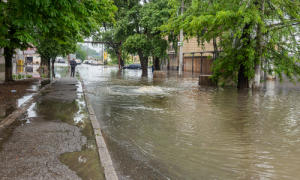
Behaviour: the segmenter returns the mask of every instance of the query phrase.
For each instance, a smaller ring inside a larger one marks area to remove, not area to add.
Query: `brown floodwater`
[[[300,84],[280,83],[276,81],[269,81],[264,83],[264,87],[261,91],[255,92],[249,91],[239,92],[234,88],[206,88],[197,86],[197,75],[180,78],[170,72],[165,80],[153,80],[150,75],[147,79],[140,78],[141,72],[137,70],[126,70],[121,73],[114,67],[80,65],[80,71],[97,116],[102,126],[102,130],[105,137],[115,165],[121,179],[185,179],[189,180],[208,179],[300,179]]]

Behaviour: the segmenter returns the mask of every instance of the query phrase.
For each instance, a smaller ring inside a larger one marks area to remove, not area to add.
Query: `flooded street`
[[[140,79],[141,71],[127,70],[119,74],[117,68],[111,67],[81,65],[80,71],[97,116],[102,126],[102,130],[117,169],[120,173],[121,179],[187,179],[191,180],[204,179],[300,179],[300,87],[290,83],[280,84],[274,81],[266,83],[264,91],[256,92],[238,92],[233,88],[198,88],[197,83],[198,78],[184,78],[180,79],[171,75],[165,80]]]

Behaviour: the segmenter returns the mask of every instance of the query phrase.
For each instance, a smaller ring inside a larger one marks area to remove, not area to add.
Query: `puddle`
[[[37,92],[39,89],[39,85],[32,85],[31,88],[27,89],[28,92]]]
[[[59,160],[64,164],[77,173],[77,175],[83,179],[91,180],[96,179],[94,180],[104,179],[104,171],[99,160],[96,143],[92,126],[90,121],[88,115],[84,98],[82,91],[81,85],[82,84],[78,83],[76,93],[77,98],[73,101],[69,102],[52,101],[45,97],[45,99],[39,102],[34,106],[29,109],[29,114],[34,117],[35,115],[42,116],[48,120],[53,120],[62,121],[69,124],[77,126],[80,130],[83,136],[87,137],[87,143],[83,146],[81,151],[64,153],[59,156]],[[36,113],[34,113],[34,109],[36,109]],[[46,93],[44,96],[48,96]]]
[[[77,172],[80,177],[84,179],[94,180],[100,180],[105,179],[104,175],[104,171],[100,163],[95,139],[92,126],[90,121],[88,117],[86,106],[82,92],[81,84],[79,82],[77,85],[77,98],[75,102],[77,109],[74,115],[73,122],[68,122],[80,128],[82,133],[87,139],[88,143],[84,146],[82,151],[78,152],[73,152],[65,153],[60,156],[60,160],[65,164],[71,169]]]
[[[68,74],[69,66],[67,65],[55,65],[55,78],[62,78],[67,76]]]
[[[25,103],[31,98],[32,98],[34,94],[29,94],[31,95],[26,95],[21,98],[20,97],[17,101],[17,106],[19,107],[23,105]]]
[[[97,151],[93,149],[86,148],[85,150],[79,152],[75,152],[65,153],[63,154],[59,157],[60,161],[67,165],[70,169],[76,172],[82,179],[95,180],[105,180],[104,171],[102,167],[101,167],[99,163],[99,159]]]
[[[82,179],[92,180],[105,179],[104,172],[100,162],[93,130],[87,111],[80,82],[73,88],[69,88],[71,84],[67,84],[63,81],[57,83],[56,87],[53,87],[42,93],[38,101],[30,106],[25,114],[21,118],[9,127],[0,131],[0,151],[1,151],[3,143],[10,140],[10,137],[15,136],[14,131],[16,127],[24,127],[24,129],[37,126],[37,122],[47,121],[62,122],[60,126],[70,124],[65,127],[72,125],[76,132],[72,130],[68,130],[66,137],[69,137],[73,132],[75,137],[79,136],[80,142],[78,140],[66,145],[73,147],[68,151],[76,151],[74,152],[67,152],[59,155],[58,158],[61,162],[67,166]],[[15,99],[11,102],[4,101],[4,103],[0,105],[0,122],[2,117],[5,117],[18,107],[27,102],[39,88],[36,84],[25,87],[26,94],[23,97]],[[68,72],[66,67],[59,67],[57,75],[60,76],[66,76]],[[51,126],[54,124],[49,122],[51,128],[46,134],[56,130],[55,126]],[[57,128],[61,130],[56,133],[64,133],[64,128]],[[75,127],[78,127],[81,133],[76,133],[79,130]],[[56,143],[52,143],[51,148]]]
[[[15,110],[19,107],[21,106],[29,100],[32,96],[36,94],[39,88],[39,82],[35,80],[31,80],[33,81],[24,81],[17,82],[13,84],[4,85],[0,85],[0,95],[1,93],[0,100],[0,121],[5,118],[9,115]]]

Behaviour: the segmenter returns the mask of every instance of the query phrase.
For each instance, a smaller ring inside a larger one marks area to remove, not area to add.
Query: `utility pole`
[[[180,38],[179,47],[179,75],[182,75],[183,68],[182,70],[183,64],[183,29],[181,29],[180,32],[180,36],[179,40]],[[183,15],[184,11],[184,0],[182,0],[181,3],[181,15]]]
[[[104,43],[102,43],[102,58],[103,64],[105,60],[104,57],[105,50],[104,49]]]

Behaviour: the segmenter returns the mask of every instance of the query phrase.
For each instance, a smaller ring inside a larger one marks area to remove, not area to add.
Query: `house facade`
[[[22,53],[23,55],[22,59],[23,59],[25,64],[39,64],[41,63],[41,59],[39,54],[37,53],[37,49],[35,48],[29,48],[25,50],[24,49],[23,53],[21,51],[21,55]]]
[[[212,41],[208,43],[200,44],[198,43],[197,38],[192,38],[183,42],[183,70],[184,72],[188,72],[206,74],[212,74],[211,68],[213,60],[214,54],[213,52],[214,50],[213,42]],[[165,70],[178,70],[179,66],[179,52],[172,49],[168,49],[168,59],[165,60],[162,64],[162,69]]]

